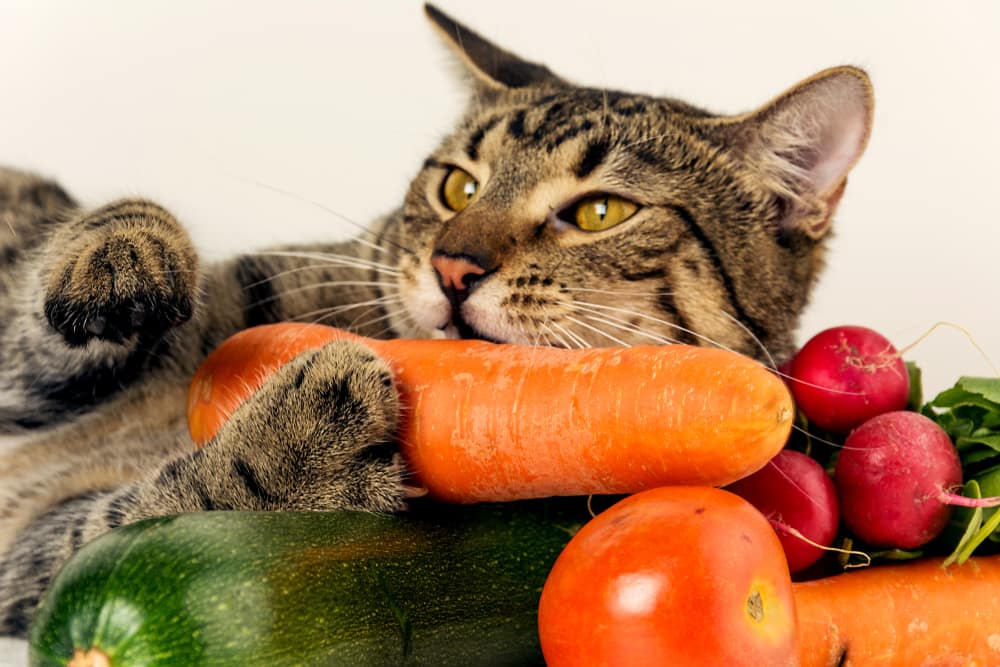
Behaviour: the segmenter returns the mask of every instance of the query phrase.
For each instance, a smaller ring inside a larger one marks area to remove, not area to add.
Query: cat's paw
[[[140,200],[123,200],[87,214],[74,222],[79,241],[61,255],[52,269],[46,293],[44,310],[49,323],[72,345],[82,345],[94,338],[121,343],[137,335],[159,336],[168,329],[189,319],[193,311],[197,287],[197,257],[187,234],[168,212],[153,203]]]
[[[399,398],[389,366],[366,347],[352,341],[339,341],[302,354],[281,368],[231,419],[216,437],[241,451],[240,457],[266,486],[271,508],[286,510],[340,510],[395,511],[405,508],[405,498],[421,495],[422,490],[406,485],[407,471],[393,443],[400,416]]]

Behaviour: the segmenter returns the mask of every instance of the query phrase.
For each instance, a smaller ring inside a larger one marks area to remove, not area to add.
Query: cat
[[[283,247],[204,266],[179,220],[153,201],[126,198],[92,210],[82,207],[57,183],[10,168],[0,172],[0,432],[36,434],[0,459],[0,635],[25,636],[40,597],[59,566],[81,545],[115,526],[168,513],[213,510],[400,510],[423,490],[413,485],[392,440],[400,409],[389,368],[360,345],[342,341],[306,354],[284,367],[232,417],[209,446],[197,451],[186,432],[184,410],[187,383],[201,360],[227,336],[244,327],[282,320],[318,320],[374,337],[464,337],[511,343],[570,347],[674,343],[719,345],[775,364],[792,353],[796,324],[823,266],[826,239],[849,172],[864,151],[872,123],[873,91],[864,71],[847,66],[824,70],[751,113],[719,116],[678,100],[581,87],[496,46],[431,6],[425,7],[429,20],[465,67],[472,89],[468,111],[421,166],[400,207],[350,242]]]

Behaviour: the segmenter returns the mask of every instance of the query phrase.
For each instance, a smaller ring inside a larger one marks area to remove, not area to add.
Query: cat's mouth
[[[485,335],[467,322],[463,317],[458,309],[453,309],[449,322],[440,329],[445,333],[446,337],[456,339],[467,339],[482,340],[494,343],[503,343],[504,341]]]

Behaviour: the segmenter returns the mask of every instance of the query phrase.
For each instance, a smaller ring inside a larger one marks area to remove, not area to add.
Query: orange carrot
[[[942,568],[940,559],[924,559],[896,565],[884,565],[793,585],[799,622],[801,667],[871,666],[888,667],[932,666],[937,667],[962,667],[1000,665],[1000,555],[968,559],[964,564]]]
[[[727,351],[680,345],[576,350],[495,344],[468,340],[370,340],[325,326],[283,323],[249,329],[232,337],[207,359],[192,383],[188,405],[189,423],[196,441],[206,442],[220,425],[276,368],[301,352],[343,337],[361,341],[391,364],[404,408],[400,442],[402,453],[419,481],[437,498],[453,502],[499,501],[556,495],[627,493],[669,484],[723,485],[756,471],[781,449],[790,431],[794,411],[788,391],[778,377],[753,360]]]

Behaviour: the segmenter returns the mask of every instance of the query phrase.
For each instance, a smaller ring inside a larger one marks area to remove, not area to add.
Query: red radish
[[[787,449],[781,451],[761,470],[725,488],[729,491],[735,493],[751,503],[771,522],[783,546],[790,571],[794,573],[809,567],[823,555],[824,551],[810,542],[827,547],[833,543],[839,526],[839,507],[834,486],[830,478],[819,463],[803,453]]]
[[[834,481],[838,494],[844,523],[855,535],[873,546],[908,549],[920,547],[938,535],[947,523],[954,505],[986,507],[1000,505],[1000,497],[976,499],[964,497],[951,492],[962,485],[961,463],[956,449],[947,433],[931,419],[914,412],[896,411],[874,417],[852,432],[846,440],[835,468]]]
[[[857,326],[839,326],[822,331],[807,342],[793,359],[791,369],[791,387],[797,405],[811,422],[832,433],[845,434],[876,415],[905,408],[909,394],[909,379],[905,363],[889,340],[871,329]]]

